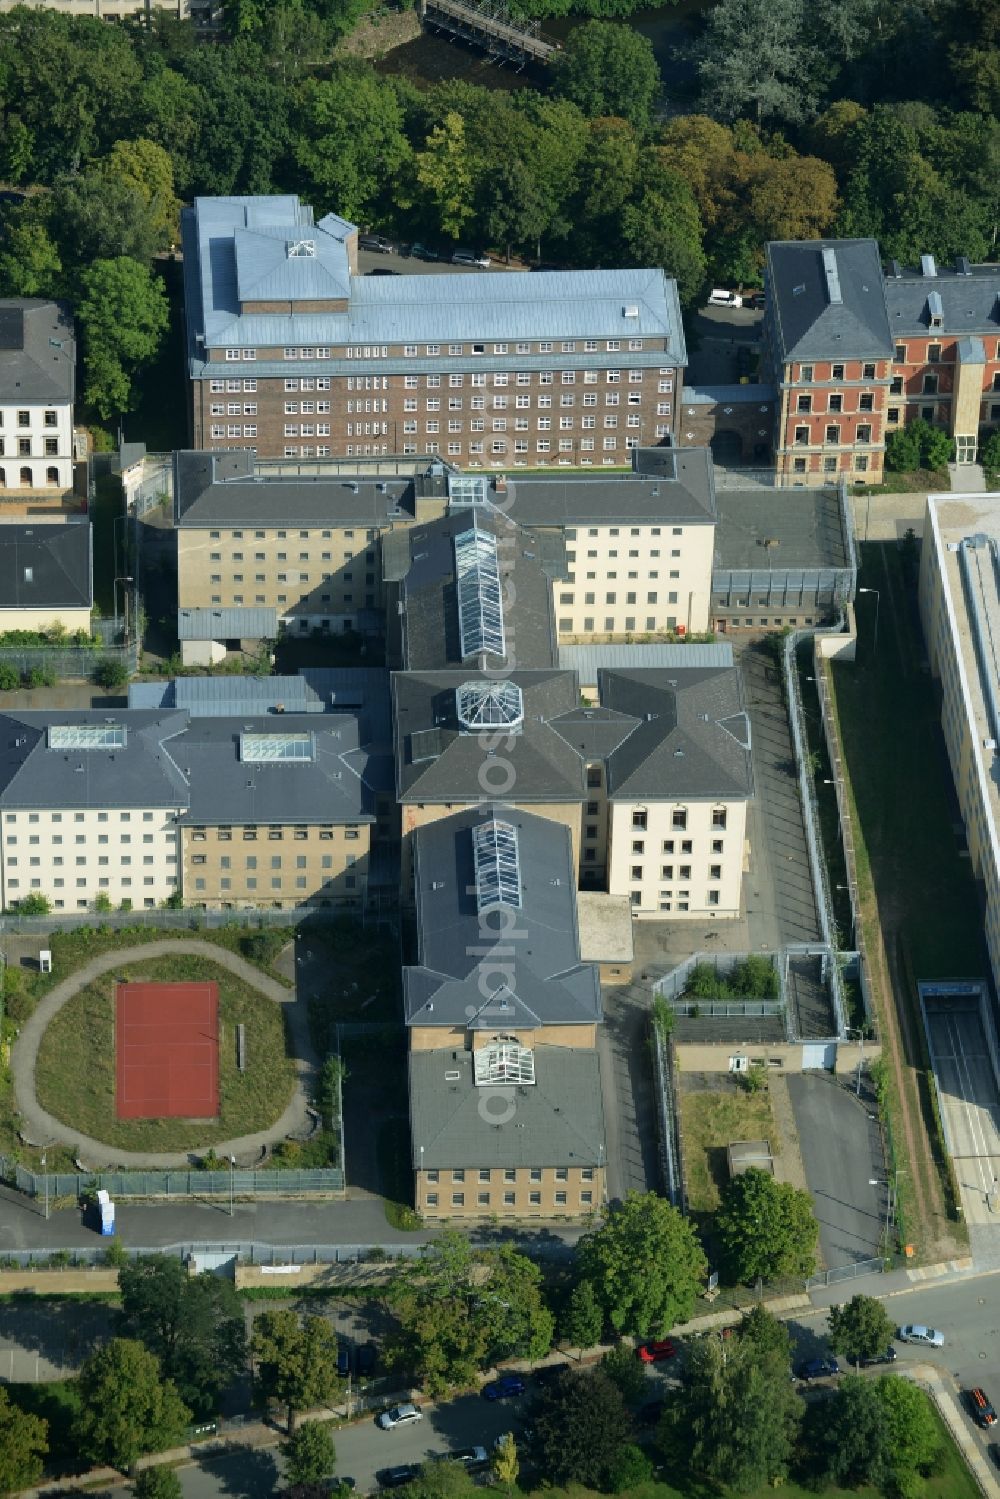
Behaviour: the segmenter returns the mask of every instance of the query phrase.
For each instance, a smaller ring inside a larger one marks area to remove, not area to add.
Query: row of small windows
[[[19,487],[35,487],[37,481],[42,482],[40,477],[36,482],[35,473],[31,466],[22,466],[19,470],[17,483]],[[45,485],[58,485],[60,481],[58,466],[46,466],[44,480]],[[0,466],[0,488],[8,487],[7,471],[5,467]]]
[[[476,1207],[488,1209],[495,1205],[491,1192],[485,1191],[476,1194]],[[593,1190],[584,1190],[579,1193],[579,1207],[589,1207],[593,1205]],[[450,1204],[452,1208],[464,1208],[466,1199],[465,1192],[451,1193]],[[556,1207],[568,1207],[568,1195],[566,1191],[556,1191],[553,1195],[553,1202]],[[528,1192],[528,1205],[535,1207],[542,1207],[542,1193],[538,1190]],[[503,1207],[516,1207],[516,1192],[506,1190],[502,1195]],[[425,1198],[425,1203],[428,1208],[439,1207],[440,1199],[438,1192],[428,1192]]]
[[[481,1183],[490,1183],[493,1179],[493,1168],[480,1168],[473,1170],[462,1168],[454,1168],[447,1174],[453,1184],[464,1183],[467,1178],[476,1179]],[[502,1175],[503,1183],[515,1183],[517,1179],[517,1168],[497,1168],[497,1175]],[[555,1182],[569,1182],[569,1168],[554,1168],[552,1175]],[[430,1184],[439,1184],[442,1173],[436,1169],[429,1169],[424,1174],[426,1182]],[[528,1177],[532,1183],[543,1181],[543,1168],[529,1168]],[[591,1182],[594,1178],[594,1168],[579,1168],[580,1181]]]
[[[485,343],[450,343],[444,346],[435,343],[424,345],[425,356],[438,357],[445,346],[449,356],[460,356],[467,352],[475,356],[482,356],[488,351]],[[331,348],[324,346],[288,346],[283,349],[283,358],[287,361],[305,361],[331,358]],[[389,346],[381,345],[347,346],[344,351],[345,358],[388,358]],[[258,349],[249,347],[225,349],[226,362],[253,362],[257,360]],[[554,341],[538,341],[533,350],[541,354],[555,352]],[[624,347],[620,339],[609,339],[603,342],[607,352],[618,352]],[[624,346],[630,351],[641,351],[645,342],[640,338],[630,338]],[[576,353],[578,345],[576,341],[560,341],[559,352]],[[518,341],[513,348],[516,353],[529,354],[533,352],[532,343]],[[584,340],[581,345],[583,352],[597,352],[600,340]],[[507,354],[510,348],[509,343],[493,343],[492,354]],[[404,345],[404,357],[418,357],[418,344]]]
[[[8,812],[4,815],[5,825],[17,824],[19,820],[26,821],[29,825],[39,823],[43,814],[35,812],[24,813]],[[63,815],[60,811],[45,815],[46,822],[59,823],[63,821]],[[163,816],[167,814],[143,811],[142,822],[152,822],[157,815]],[[130,822],[132,817],[131,812],[122,811],[115,814],[120,822]],[[105,823],[109,821],[111,814],[107,812],[97,812],[96,817],[97,823]],[[74,812],[73,817],[74,822],[81,823],[86,821],[89,814],[83,812]]]

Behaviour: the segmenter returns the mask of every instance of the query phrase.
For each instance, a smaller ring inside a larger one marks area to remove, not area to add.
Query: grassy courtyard
[[[191,1151],[269,1127],[279,1117],[292,1096],[295,1081],[293,1060],[287,1052],[282,1008],[224,969],[198,957],[176,954],[109,972],[70,999],[48,1026],[40,1046],[35,1079],[40,1104],[70,1128],[126,1151]],[[211,981],[219,985],[220,1049],[220,1118],[198,1125],[181,1120],[117,1120],[115,1110],[114,995],[116,980]],[[241,1074],[236,1065],[235,1025],[246,1026],[248,1066]]]
[[[736,1140],[766,1139],[777,1149],[770,1099],[766,1090],[754,1095],[731,1086],[723,1090],[681,1092],[681,1114],[683,1133],[683,1162],[686,1175],[690,1211],[696,1215],[715,1213],[720,1203],[720,1192],[728,1178],[726,1147]]]

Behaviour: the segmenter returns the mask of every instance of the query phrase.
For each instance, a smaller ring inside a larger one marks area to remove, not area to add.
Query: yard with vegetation
[[[765,1089],[753,1094],[726,1079],[725,1088],[705,1091],[686,1091],[683,1078],[681,1089],[681,1114],[683,1134],[683,1164],[687,1182],[689,1206],[695,1217],[713,1213],[719,1208],[721,1191],[729,1178],[725,1147],[737,1140],[768,1139],[776,1150],[775,1127],[769,1095]]]
[[[36,1085],[40,1104],[69,1127],[126,1151],[190,1151],[269,1127],[278,1118],[290,1100],[295,1082],[294,1062],[287,1052],[283,1009],[229,972],[192,955],[177,954],[126,967],[116,974],[107,973],[71,998],[53,1019],[43,1036],[36,1068]],[[119,1120],[115,1112],[115,1050],[114,1017],[116,979],[217,982],[219,989],[220,1046],[219,1050],[220,1114],[216,1121],[193,1123],[181,1119]],[[245,1025],[248,1063],[244,1073],[236,1067],[235,1025]]]

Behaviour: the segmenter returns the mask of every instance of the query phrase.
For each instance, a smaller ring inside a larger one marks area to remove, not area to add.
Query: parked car
[[[377,1348],[375,1344],[369,1341],[360,1345],[356,1351],[356,1368],[359,1376],[367,1376],[372,1373],[377,1363]]]
[[[740,294],[720,288],[713,288],[708,299],[708,305],[715,306],[742,307],[743,300]]]
[[[801,1380],[808,1382],[814,1379],[836,1376],[842,1372],[836,1359],[828,1357],[818,1357],[806,1361],[799,1365],[796,1371],[797,1377]]]
[[[399,276],[400,273],[390,268],[384,267],[377,267],[368,271],[366,274],[371,277],[388,277]]]
[[[426,246],[419,242],[415,242],[410,247],[409,253],[412,258],[417,258],[432,262],[440,260],[440,254],[435,250]]]
[[[909,1324],[899,1327],[897,1334],[899,1340],[905,1343],[911,1343],[934,1347],[942,1347],[944,1343],[944,1338],[941,1332],[924,1325]]]
[[[394,243],[384,236],[376,234],[360,234],[358,241],[359,248],[380,253],[393,253],[395,249]]]
[[[676,1353],[676,1346],[669,1338],[660,1340],[653,1340],[640,1345],[636,1349],[636,1356],[645,1363],[658,1363],[674,1357]]]
[[[408,1403],[395,1406],[381,1413],[377,1419],[378,1426],[384,1430],[391,1430],[401,1425],[413,1423],[423,1418],[421,1411],[412,1404]]]
[[[897,1359],[898,1355],[894,1347],[890,1345],[885,1351],[873,1357],[861,1360],[861,1367],[870,1367],[878,1365],[889,1364],[894,1363]]]
[[[337,1357],[337,1372],[340,1377],[345,1378],[350,1375],[352,1368],[352,1350],[349,1344],[341,1341],[338,1346]]]
[[[379,1470],[376,1474],[377,1481],[381,1487],[388,1488],[401,1486],[411,1482],[419,1476],[420,1470],[420,1465],[410,1463]]]
[[[568,1363],[562,1362],[547,1364],[535,1369],[532,1373],[532,1381],[539,1385],[546,1386],[555,1382],[569,1367]]]
[[[497,1380],[485,1384],[482,1391],[484,1398],[491,1402],[524,1394],[526,1387],[524,1379],[520,1375],[509,1374],[500,1376]]]
[[[489,1466],[490,1460],[489,1455],[485,1447],[476,1445],[433,1455],[432,1461],[453,1461],[461,1463],[470,1472],[480,1471]]]
[[[743,297],[743,305],[754,310],[763,310],[766,305],[766,301],[764,292],[756,292]]]
[[[491,261],[488,255],[460,249],[452,253],[451,260],[453,264],[485,268],[489,268]]]
[[[994,1407],[980,1387],[976,1387],[969,1391],[967,1397],[970,1409],[974,1419],[981,1428],[988,1429],[997,1423],[997,1415]]]

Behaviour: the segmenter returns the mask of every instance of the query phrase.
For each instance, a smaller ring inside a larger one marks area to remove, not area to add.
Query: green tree
[[[889,433],[886,441],[885,466],[888,471],[903,473],[912,472],[920,466],[921,456],[921,448],[919,434],[913,429],[919,424],[912,422],[906,426]]]
[[[41,1476],[45,1457],[48,1451],[48,1423],[39,1417],[21,1410],[11,1402],[6,1390],[0,1387],[0,1493],[7,1494],[34,1485]]]
[[[776,1361],[782,1374],[788,1374],[791,1357],[791,1341],[787,1326],[761,1305],[757,1305],[743,1315],[736,1327],[737,1336],[753,1348],[753,1356],[761,1363]]]
[[[560,1325],[561,1338],[572,1348],[583,1349],[592,1347],[600,1342],[603,1329],[603,1312],[595,1294],[593,1286],[589,1280],[582,1280],[573,1287],[563,1312]]]
[[[507,1432],[500,1437],[494,1447],[492,1461],[492,1473],[495,1484],[506,1489],[508,1496],[512,1493],[518,1479],[520,1468],[517,1446],[513,1433]]]
[[[534,1409],[534,1450],[543,1475],[548,1482],[560,1486],[576,1483],[595,1489],[602,1488],[629,1433],[629,1419],[619,1390],[600,1372],[571,1371],[563,1374],[543,1391]]]
[[[748,1283],[761,1279],[769,1281],[782,1276],[808,1276],[815,1268],[818,1229],[808,1191],[777,1181],[767,1172],[751,1167],[744,1173],[732,1179],[724,1189],[715,1224],[727,1275],[735,1282]]]
[[[803,1445],[816,1455],[819,1471],[828,1482],[852,1488],[869,1483],[883,1491],[889,1479],[891,1468],[887,1447],[887,1430],[875,1382],[848,1374],[838,1381],[835,1395],[807,1413]]]
[[[1000,469],[1000,429],[995,429],[987,438],[982,445],[979,456],[982,465],[988,474],[996,474]]]
[[[293,1310],[281,1310],[262,1314],[255,1322],[251,1344],[257,1383],[265,1398],[277,1400],[286,1407],[289,1434],[294,1433],[296,1412],[329,1401],[337,1387],[337,1341],[333,1330],[322,1316],[308,1316],[301,1320]]]
[[[729,1340],[708,1335],[693,1342],[683,1369],[681,1387],[665,1414],[660,1436],[666,1450],[683,1456],[692,1470],[739,1492],[752,1492],[767,1485],[777,1487],[787,1477],[803,1404],[789,1378],[787,1358],[766,1349],[772,1335],[761,1329]]]
[[[617,1388],[626,1402],[637,1403],[648,1390],[645,1364],[637,1357],[635,1349],[629,1344],[620,1343],[603,1356],[599,1366],[600,1370]]]
[[[395,91],[365,65],[356,66],[341,65],[329,79],[306,81],[299,96],[297,126],[292,143],[293,153],[314,199],[323,207],[355,221],[368,221],[388,183],[403,170],[411,152],[403,130],[403,117]]]
[[[601,1228],[580,1240],[577,1251],[580,1277],[590,1279],[608,1321],[619,1332],[641,1337],[666,1334],[676,1323],[689,1319],[708,1265],[692,1224],[656,1193],[632,1194],[609,1211]]]
[[[163,1465],[146,1467],[138,1476],[133,1485],[133,1494],[136,1499],[182,1499],[182,1486],[177,1473],[172,1469]]]
[[[191,1416],[171,1381],[162,1379],[158,1361],[141,1343],[130,1339],[116,1338],[94,1351],[81,1367],[78,1384],[80,1407],[74,1422],[74,1439],[80,1454],[95,1463],[106,1463],[124,1473],[143,1453],[161,1450],[180,1441]]]
[[[168,323],[168,307],[161,283],[143,266],[125,256],[97,261],[80,277],[81,297],[75,312],[83,334],[86,375],[84,395],[104,420],[129,408],[133,372],[155,355]]]
[[[707,261],[702,245],[704,231],[692,191],[679,175],[650,161],[642,174],[647,184],[638,200],[626,206],[622,215],[621,237],[629,263],[641,266],[662,266],[666,273],[676,279],[682,304],[687,307],[695,305],[705,285]]]
[[[57,249],[44,224],[35,219],[26,218],[8,225],[4,232],[0,254],[0,291],[4,296],[23,297],[53,297],[59,294],[62,282],[62,263]]]
[[[0,691],[13,691],[19,689],[21,685],[21,675],[19,669],[5,662],[0,664]]]
[[[652,1479],[654,1472],[653,1462],[642,1448],[633,1443],[625,1443],[618,1451],[609,1466],[606,1483],[611,1492],[616,1494],[631,1493]]]
[[[129,679],[129,671],[122,661],[111,658],[102,658],[94,668],[93,679],[97,685],[107,690],[112,690],[125,686]]]
[[[281,1447],[289,1484],[319,1484],[333,1475],[336,1462],[336,1451],[333,1439],[326,1424],[312,1419],[302,1423]]]
[[[863,1360],[874,1358],[885,1352],[895,1334],[895,1325],[880,1301],[870,1296],[858,1294],[845,1304],[831,1308],[829,1314],[829,1342],[832,1350],[848,1358],[857,1365]]]
[[[554,80],[556,89],[589,116],[617,116],[628,120],[638,128],[646,128],[662,85],[659,69],[649,39],[621,25],[595,20],[574,28],[558,58]]]
[[[817,98],[815,79],[820,57],[807,39],[803,0],[719,0],[708,13],[704,36],[695,51],[704,107],[707,114],[729,121],[746,115],[759,122],[774,119],[797,123],[813,112]]]
[[[27,915],[45,915],[50,913],[51,909],[49,898],[40,892],[32,892],[18,900],[17,908],[20,913]]]
[[[463,1464],[457,1461],[430,1461],[422,1466],[417,1477],[405,1486],[406,1499],[470,1499],[477,1492],[473,1480]]]
[[[924,467],[933,470],[942,469],[954,456],[955,441],[942,429],[931,426],[922,444],[921,456]]]
[[[475,212],[473,197],[474,176],[466,139],[464,118],[457,111],[449,110],[441,123],[433,127],[425,139],[424,148],[414,156],[415,177],[423,198],[432,205],[440,232],[450,238],[457,239]]]
[[[161,144],[140,137],[133,140],[121,140],[116,142],[107,158],[101,164],[101,173],[108,182],[122,181],[136,193],[143,202],[149,228],[157,249],[165,249],[179,238],[179,204],[175,191],[172,158]]]
[[[128,1330],[156,1355],[166,1376],[172,1379],[187,1403],[203,1416],[215,1409],[219,1393],[245,1368],[246,1338],[242,1305],[232,1283],[208,1272],[192,1277],[176,1256],[152,1255],[129,1262],[119,1273],[123,1317]]]
[[[876,1380],[875,1384],[887,1432],[887,1450],[897,1483],[908,1475],[923,1474],[930,1470],[940,1450],[941,1437],[930,1401],[926,1393],[911,1382],[896,1375],[885,1375]]]

